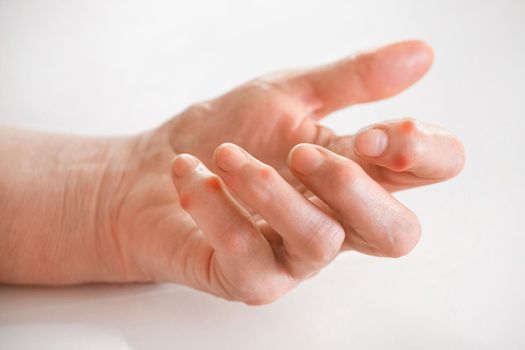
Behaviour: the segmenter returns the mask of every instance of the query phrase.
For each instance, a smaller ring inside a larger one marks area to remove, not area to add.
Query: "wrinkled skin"
[[[457,175],[464,165],[464,150],[459,140],[442,129],[407,118],[372,125],[353,135],[340,136],[318,123],[331,112],[350,105],[382,99],[401,92],[423,76],[432,63],[432,50],[423,42],[409,41],[384,47],[317,68],[277,73],[250,81],[218,98],[195,104],[154,130],[124,138],[102,139],[34,133],[21,130],[2,130],[7,136],[0,149],[3,155],[9,153],[20,143],[30,144],[24,158],[32,160],[18,166],[32,167],[34,174],[12,181],[6,174],[1,179],[6,191],[0,202],[3,211],[0,246],[0,278],[2,282],[28,284],[70,284],[96,281],[113,282],[153,281],[182,283],[228,299],[253,304],[268,303],[278,298],[301,281],[314,275],[344,250],[355,250],[371,255],[397,257],[408,253],[419,240],[420,228],[416,215],[392,197],[390,192],[443,181]],[[18,219],[7,220],[9,212]]]

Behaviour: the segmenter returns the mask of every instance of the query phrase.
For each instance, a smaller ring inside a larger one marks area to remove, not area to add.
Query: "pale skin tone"
[[[312,277],[343,251],[352,250],[376,256],[397,257],[407,254],[417,243],[421,230],[416,215],[392,196],[391,192],[444,181],[458,174],[465,163],[462,142],[443,129],[408,118],[392,120],[368,126],[352,135],[339,135],[319,124],[320,120],[335,111],[355,104],[383,99],[403,91],[425,74],[432,64],[433,54],[430,47],[420,41],[408,41],[387,46],[315,68],[280,72],[250,81],[215,99],[195,104],[156,129],[128,137],[98,138],[45,133],[5,127],[0,130],[0,282],[13,284],[64,285],[92,282],[172,282],[184,284],[227,299],[253,304],[271,303],[307,278]]]

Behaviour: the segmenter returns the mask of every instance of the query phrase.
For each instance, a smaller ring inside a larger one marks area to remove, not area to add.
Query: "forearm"
[[[104,266],[114,266],[103,261],[108,255],[103,252],[114,247],[95,245],[102,240],[92,239],[92,235],[104,235],[111,229],[109,220],[111,201],[107,201],[118,182],[118,174],[123,172],[122,151],[127,148],[128,139],[105,139],[44,133],[2,126],[0,130],[0,194],[0,281],[10,283],[72,283],[90,280],[93,267],[85,264],[87,254],[99,254],[101,271],[96,271],[97,280],[106,273],[109,280],[114,271],[104,271]]]

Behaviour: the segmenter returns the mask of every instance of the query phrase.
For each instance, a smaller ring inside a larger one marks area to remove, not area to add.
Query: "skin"
[[[391,192],[444,181],[458,174],[465,163],[462,142],[443,129],[408,118],[388,121],[367,127],[352,135],[338,135],[318,123],[333,111],[355,104],[383,99],[401,92],[423,76],[432,64],[433,54],[430,47],[418,40],[394,44],[315,68],[275,73],[248,82],[215,99],[197,103],[157,128],[137,135],[117,138],[98,138],[44,133],[5,127],[0,132],[0,281],[4,283],[58,285],[98,282],[172,282],[184,284],[227,299],[255,305],[272,302],[328,264],[342,251],[353,250],[377,256],[398,257],[407,254],[417,243],[421,230],[416,216],[392,196]]]

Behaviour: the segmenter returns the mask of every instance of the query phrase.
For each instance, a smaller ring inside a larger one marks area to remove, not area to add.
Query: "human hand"
[[[454,176],[462,169],[464,158],[463,146],[457,139],[439,128],[407,119],[374,124],[353,135],[339,136],[319,124],[319,120],[331,112],[349,105],[382,99],[402,91],[422,76],[432,64],[432,50],[422,42],[412,41],[392,45],[315,69],[278,73],[253,80],[216,99],[194,105],[159,129],[155,134],[169,154],[178,154],[173,163],[173,178],[179,197],[169,201],[170,184],[158,180],[167,176],[166,164],[159,164],[157,174],[146,175],[152,182],[137,199],[142,210],[126,210],[125,229],[121,235],[136,237],[126,250],[131,254],[142,257],[139,264],[153,280],[178,281],[226,298],[256,304],[270,302],[320,270],[341,251],[351,249],[373,255],[397,257],[408,253],[419,239],[420,227],[416,216],[393,197],[389,192],[442,181]],[[156,257],[166,262],[158,266],[143,263]]]
[[[68,171],[66,186],[76,184],[63,190],[67,211],[41,217],[60,217],[56,221],[42,220],[48,229],[44,235],[32,222],[20,222],[14,231],[30,232],[21,238],[31,245],[8,243],[15,248],[0,266],[3,280],[12,283],[66,284],[96,281],[122,282],[145,281],[181,283],[229,299],[254,304],[271,302],[324,267],[341,251],[354,250],[373,255],[395,257],[408,253],[419,240],[420,226],[415,215],[395,199],[390,192],[443,181],[459,173],[464,163],[463,147],[457,138],[439,128],[409,119],[394,120],[372,125],[352,135],[339,136],[318,122],[332,112],[350,105],[383,99],[406,89],[428,70],[432,62],[432,50],[422,42],[410,41],[391,45],[317,68],[276,73],[250,81],[220,97],[193,105],[157,129],[124,139],[78,142],[78,147],[70,147],[76,155],[87,149],[88,156],[78,157],[74,172]],[[63,159],[69,159],[62,145],[74,143],[69,139],[56,143]],[[32,257],[38,261],[38,269],[28,268]],[[93,160],[95,153],[96,165],[87,167],[85,159]],[[21,235],[13,235],[13,241],[20,240]]]

